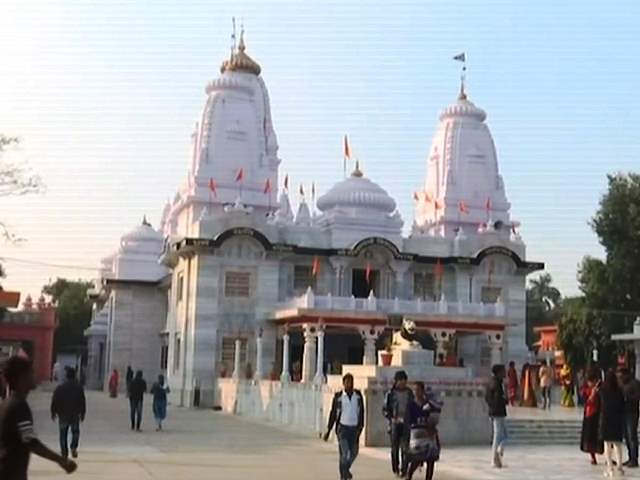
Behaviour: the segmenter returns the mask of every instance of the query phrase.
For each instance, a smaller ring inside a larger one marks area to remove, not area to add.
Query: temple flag
[[[235,182],[240,182],[244,180],[244,168],[240,168],[237,173],[235,180]]]
[[[288,192],[289,186],[289,178],[288,174],[285,175],[284,184],[284,189],[287,193]]]
[[[425,197],[425,201],[429,203],[433,200],[431,195],[427,192],[425,190],[424,195]]]
[[[441,263],[439,257],[434,268],[434,276],[438,279],[440,279],[442,277],[443,271],[443,266]]]
[[[208,184],[209,189],[211,194],[216,197],[217,197],[217,188],[215,180],[212,178],[210,178]]]
[[[271,183],[269,178],[267,178],[265,183],[263,193],[266,194],[271,193],[272,191]]]
[[[370,285],[371,281],[371,276],[372,272],[370,263],[367,262],[366,264],[365,273],[365,278],[368,284]]]
[[[466,54],[463,52],[459,54],[454,56],[453,59],[457,61],[464,62],[466,62]]]
[[[347,136],[345,133],[344,138],[344,151],[343,168],[344,174],[346,177],[347,171],[347,161],[351,159],[351,154]]]
[[[466,214],[470,213],[469,210],[464,201],[459,201],[458,204],[458,208],[460,213],[464,213]]]
[[[316,255],[313,260],[312,267],[312,276],[316,278],[320,270],[320,262],[318,257]]]
[[[436,211],[442,208],[443,208],[443,203],[436,199],[434,202],[434,207]]]

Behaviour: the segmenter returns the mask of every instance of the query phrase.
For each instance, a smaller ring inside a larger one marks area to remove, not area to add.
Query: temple
[[[426,176],[422,191],[405,193],[415,198],[415,217],[407,229],[394,199],[356,164],[351,174],[320,195],[315,204],[302,196],[294,209],[288,189],[280,185],[278,147],[267,89],[258,63],[248,55],[243,35],[221,67],[219,77],[207,84],[205,106],[193,133],[187,176],[163,211],[157,230],[146,221],[124,236],[117,251],[103,260],[101,277],[96,281],[94,319],[87,332],[90,348],[89,382],[101,387],[111,370],[143,369],[147,377],[166,373],[175,404],[210,406],[224,403],[223,381],[249,379],[286,384],[321,384],[348,366],[377,367],[381,351],[390,350],[391,336],[408,319],[415,327],[417,340],[429,354],[428,369],[432,379],[470,380],[486,375],[492,363],[513,360],[523,363],[528,353],[525,341],[525,277],[544,265],[527,260],[525,245],[513,220],[485,112],[471,102],[463,89],[454,103],[442,111],[425,166]]]

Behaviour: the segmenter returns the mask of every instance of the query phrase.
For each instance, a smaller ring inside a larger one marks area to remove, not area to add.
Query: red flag
[[[466,214],[470,213],[468,208],[467,207],[465,202],[461,200],[461,201],[458,202],[458,208],[460,213],[464,213]]]
[[[488,213],[492,208],[491,198],[489,197],[488,196],[485,204],[485,208]]]
[[[240,182],[244,180],[244,168],[240,168],[237,173],[235,180],[235,182]]]
[[[284,184],[284,190],[288,192],[289,186],[289,178],[288,174],[285,175]]]
[[[347,135],[344,135],[344,158],[350,160],[351,158],[351,154],[348,139]]]
[[[316,278],[320,270],[320,264],[318,256],[314,257],[312,267],[312,276]]]
[[[368,284],[372,283],[371,282],[371,274],[372,272],[370,264],[367,261],[365,271],[365,278]]]
[[[300,195],[304,196],[305,193],[304,192],[303,184],[300,184],[299,191]]]
[[[443,207],[442,203],[438,200],[436,199],[434,202],[434,207],[436,211],[442,208],[444,208]]]
[[[271,183],[269,178],[267,178],[265,183],[263,193],[266,194],[271,193],[272,191]]]
[[[208,186],[210,191],[213,196],[217,197],[217,188],[215,180],[212,178],[210,178],[209,181]]]

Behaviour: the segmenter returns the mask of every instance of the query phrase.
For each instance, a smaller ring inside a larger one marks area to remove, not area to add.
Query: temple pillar
[[[256,366],[254,376],[254,380],[261,380],[264,376],[263,346],[262,329],[260,329],[256,338]]]
[[[317,354],[316,371],[314,379],[314,383],[320,385],[325,382],[324,369],[324,340],[325,334],[324,327],[319,326],[317,330]]]
[[[280,379],[282,383],[288,383],[291,379],[289,371],[290,371],[290,351],[289,353],[290,345],[290,337],[288,333],[283,334],[283,348],[282,371]]]
[[[308,383],[312,381],[315,375],[316,355],[316,326],[311,324],[303,324],[303,331],[304,342],[303,351],[302,374],[302,383]]]
[[[234,354],[234,367],[232,375],[232,378],[237,380],[241,378],[241,352],[242,342],[240,338],[235,339]]]
[[[359,330],[364,342],[364,348],[363,365],[376,365],[377,361],[376,341],[385,328],[382,327],[361,327]]]
[[[503,345],[504,337],[503,332],[492,332],[487,334],[488,341],[490,348],[490,357],[491,365],[503,364]]]

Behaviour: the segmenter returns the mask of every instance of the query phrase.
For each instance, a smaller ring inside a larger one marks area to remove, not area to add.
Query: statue
[[[403,320],[401,329],[393,334],[391,346],[392,350],[422,350],[423,348],[421,344],[416,339],[417,334],[415,322],[412,320],[404,318]]]

